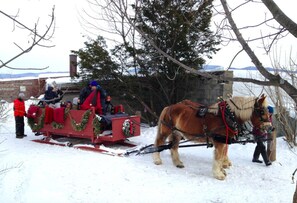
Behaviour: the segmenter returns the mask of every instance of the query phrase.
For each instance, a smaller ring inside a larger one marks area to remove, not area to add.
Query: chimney
[[[73,77],[77,75],[77,55],[73,54],[71,54],[69,55],[70,65],[70,71],[69,69],[70,73],[70,77]]]

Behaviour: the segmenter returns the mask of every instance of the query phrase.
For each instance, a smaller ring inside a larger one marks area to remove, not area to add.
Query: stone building
[[[69,78],[76,75],[77,67],[77,55],[69,55],[69,72],[49,73],[44,74],[44,73],[39,74],[37,73],[31,75],[31,76],[27,77],[13,78],[14,77],[1,79],[1,73],[0,76],[0,100],[5,100],[11,103],[15,99],[20,92],[24,93],[26,99],[33,97],[37,98],[38,97],[45,92],[46,88],[46,80],[51,79],[57,80],[63,78],[67,77]],[[79,87],[73,85],[67,85],[67,83],[61,86],[64,89],[69,89],[69,92],[76,94],[79,92]]]

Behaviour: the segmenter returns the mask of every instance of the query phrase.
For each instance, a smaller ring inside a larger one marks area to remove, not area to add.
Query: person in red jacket
[[[82,110],[86,110],[91,108],[95,108],[95,112],[100,115],[104,114],[103,109],[104,111],[105,105],[105,101],[106,93],[104,89],[95,81],[90,82],[92,91],[91,93],[85,100],[81,105],[80,108]]]
[[[15,120],[16,138],[22,138],[26,136],[24,133],[24,116],[26,116],[25,106],[24,99],[25,96],[24,93],[19,93],[18,98],[14,100],[13,107]]]

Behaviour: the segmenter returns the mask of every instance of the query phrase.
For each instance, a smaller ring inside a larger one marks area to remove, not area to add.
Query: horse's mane
[[[251,117],[254,110],[254,105],[258,98],[256,97],[245,97],[235,96],[226,100],[225,100],[228,104],[232,112],[234,112],[234,113],[236,117],[244,122],[250,120]],[[216,114],[218,114],[218,108],[219,102],[214,104],[209,107],[209,112]],[[265,99],[262,105],[265,106],[267,106],[266,99]]]

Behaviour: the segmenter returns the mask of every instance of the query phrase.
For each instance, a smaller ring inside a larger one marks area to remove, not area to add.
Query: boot
[[[18,134],[16,134],[16,138],[21,139],[23,138],[23,136]]]
[[[259,161],[260,151],[261,151],[258,145],[255,147],[255,150],[253,156],[252,162],[259,163],[263,163],[260,159]]]
[[[265,148],[262,148],[261,151],[261,155],[267,167],[268,166],[272,164],[268,158],[267,153]]]

